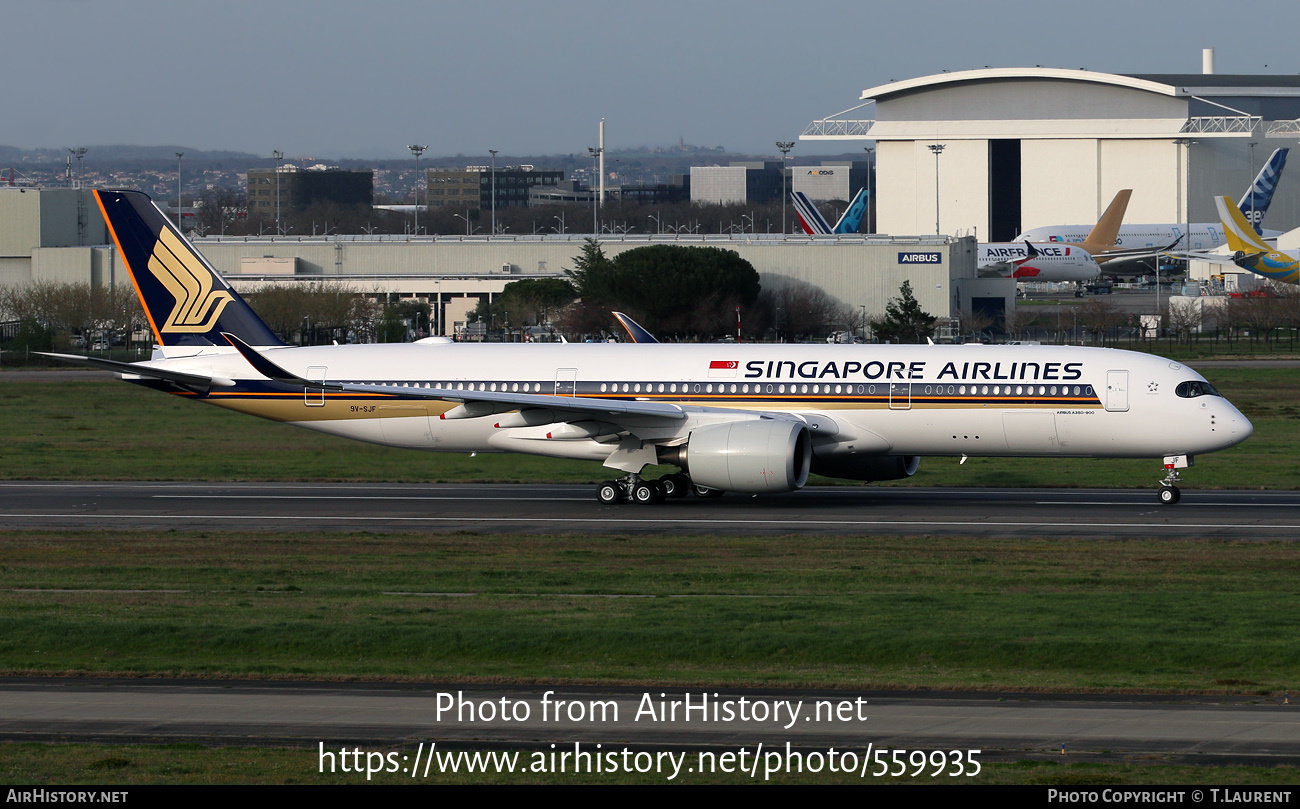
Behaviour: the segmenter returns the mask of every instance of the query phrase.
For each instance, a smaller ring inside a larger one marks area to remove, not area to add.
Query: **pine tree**
[[[891,300],[887,305],[885,317],[871,324],[874,333],[883,342],[920,343],[933,335],[936,318],[923,310],[913,295],[909,280],[905,280],[900,288],[900,296]]]

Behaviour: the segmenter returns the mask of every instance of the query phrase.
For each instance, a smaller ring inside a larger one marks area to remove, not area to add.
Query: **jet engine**
[[[659,455],[661,462],[677,465],[688,471],[692,484],[726,491],[758,493],[779,493],[799,489],[807,482],[812,457],[811,437],[805,424],[767,418],[702,426],[692,431],[686,445],[660,448]]]
[[[914,475],[919,466],[919,456],[862,455],[848,455],[838,454],[830,457],[814,456],[811,466],[811,471],[820,475],[843,479],[873,482],[901,479]]]

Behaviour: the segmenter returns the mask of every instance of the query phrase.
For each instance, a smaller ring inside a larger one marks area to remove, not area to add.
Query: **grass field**
[[[595,683],[653,683],[911,689],[1280,693],[1300,682],[1294,638],[1300,630],[1300,597],[1293,586],[1300,562],[1291,543],[1021,540],[867,537],[686,538],[682,537],[308,534],[22,532],[0,543],[0,669],[8,673],[101,673]]]
[[[142,389],[120,382],[32,382],[8,384],[0,401],[0,479],[323,480],[414,482],[555,482],[596,483],[610,476],[599,464],[518,455],[426,453],[368,445],[269,422]],[[1198,465],[1187,472],[1185,487],[1300,489],[1300,394],[1300,368],[1250,369],[1212,369],[1205,375],[1255,423],[1255,436],[1238,447],[1198,459]],[[1125,487],[1150,488],[1161,475],[1158,461],[1065,459],[1046,460],[974,458],[961,466],[955,458],[926,458],[917,476],[891,485]]]

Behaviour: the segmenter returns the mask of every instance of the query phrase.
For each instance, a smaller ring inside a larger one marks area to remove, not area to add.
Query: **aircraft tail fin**
[[[1289,152],[1289,148],[1278,148],[1272,154],[1255,179],[1252,185],[1238,203],[1237,206],[1250,222],[1257,234],[1262,234],[1262,222],[1266,214],[1282,172]]]
[[[1220,196],[1215,198],[1216,207],[1225,230],[1225,235],[1230,249],[1235,252],[1252,253],[1267,253],[1272,250],[1259,236],[1240,209],[1228,198]]]
[[[834,227],[833,232],[837,234],[855,234],[860,232],[862,221],[867,210],[869,200],[868,191],[864,188],[859,191]]]
[[[1114,249],[1132,191],[1131,189],[1124,189],[1118,192],[1081,246],[1092,252]]]
[[[791,197],[801,226],[807,235],[830,235],[832,230],[830,225],[807,196],[803,192],[793,191]]]
[[[284,345],[198,251],[186,240],[146,194],[134,191],[107,191],[95,190],[94,194],[119,253],[130,274],[158,344],[162,346],[228,346],[221,332],[233,333],[249,344],[260,346],[280,346]]]

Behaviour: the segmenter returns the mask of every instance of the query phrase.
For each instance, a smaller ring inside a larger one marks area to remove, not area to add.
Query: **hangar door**
[[[1021,141],[1017,139],[989,140],[989,238],[990,242],[1005,242],[1014,240],[1021,232]]]

